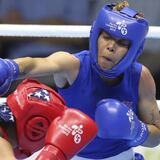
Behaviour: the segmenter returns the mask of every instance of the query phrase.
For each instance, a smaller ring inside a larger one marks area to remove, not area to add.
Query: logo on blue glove
[[[129,121],[131,125],[130,130],[130,136],[132,134],[135,127],[134,114],[134,113],[130,108],[126,114],[128,117]]]

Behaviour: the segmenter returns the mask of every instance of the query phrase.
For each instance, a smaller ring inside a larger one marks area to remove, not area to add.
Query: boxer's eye
[[[124,47],[129,48],[130,46],[130,41],[126,39],[119,39],[117,42],[119,45]]]

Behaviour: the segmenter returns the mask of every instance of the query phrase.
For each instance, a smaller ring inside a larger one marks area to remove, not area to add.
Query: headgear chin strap
[[[149,26],[147,21],[145,19],[141,18],[134,18],[136,14],[138,13],[128,7],[124,7],[121,11],[112,10],[112,9],[114,5],[112,3],[111,5],[107,5],[102,8],[99,14],[92,27],[90,35],[90,46],[91,62],[93,67],[97,72],[98,74],[108,78],[114,78],[118,76],[124,72],[138,57],[141,53],[142,52],[145,39],[146,35],[147,35]],[[98,48],[97,43],[99,35],[102,30],[117,38],[128,39],[131,43],[131,45],[126,54],[118,64],[116,65],[111,69],[105,70],[101,69],[98,63]]]

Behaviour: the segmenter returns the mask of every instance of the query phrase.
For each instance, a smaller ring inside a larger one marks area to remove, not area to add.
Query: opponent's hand
[[[0,57],[0,95],[4,95],[9,89],[13,80],[14,80],[18,77],[19,71],[19,67],[17,63],[13,60],[5,59],[1,59]]]
[[[102,138],[115,139],[123,139],[128,140],[128,145],[132,147],[137,146],[143,143],[147,139],[148,135],[148,130],[147,125],[138,119],[134,112],[125,105],[117,100],[113,99],[103,99],[105,100],[101,100],[97,105],[97,107],[95,115],[95,119],[97,124],[99,128],[98,136]]]
[[[93,120],[83,113],[75,109],[69,109],[65,110],[64,115],[55,119],[50,126],[47,133],[46,138],[45,146],[36,160],[66,160],[70,159],[75,155],[85,146],[95,137],[97,132],[97,128],[95,123]]]

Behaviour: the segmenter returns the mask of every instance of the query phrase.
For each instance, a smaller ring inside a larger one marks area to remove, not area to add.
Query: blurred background
[[[66,25],[91,25],[99,10],[105,3],[116,2],[121,1],[111,0],[0,0],[0,20],[1,24],[31,24]],[[13,58],[29,56],[36,57],[43,57],[47,56],[56,51],[62,50],[67,51],[73,54],[79,51],[84,49],[88,49],[88,38],[83,38],[79,39],[73,38],[74,39],[60,38],[23,38],[0,37],[0,58]],[[147,39],[143,53],[139,59],[140,62],[149,68],[154,78],[156,83],[157,93],[157,99],[160,99],[160,78],[159,74],[160,70],[160,55],[159,51],[160,51],[159,39]],[[138,11],[144,13],[145,17],[148,19],[150,26],[160,26],[159,14],[160,15],[160,0],[128,0],[130,6],[134,8]],[[146,160],[160,160],[160,152],[159,148],[154,150],[142,150],[146,156]],[[47,77],[37,78],[41,81],[54,88],[54,83],[52,77]],[[12,92],[20,81],[15,81],[12,86],[11,91]]]

